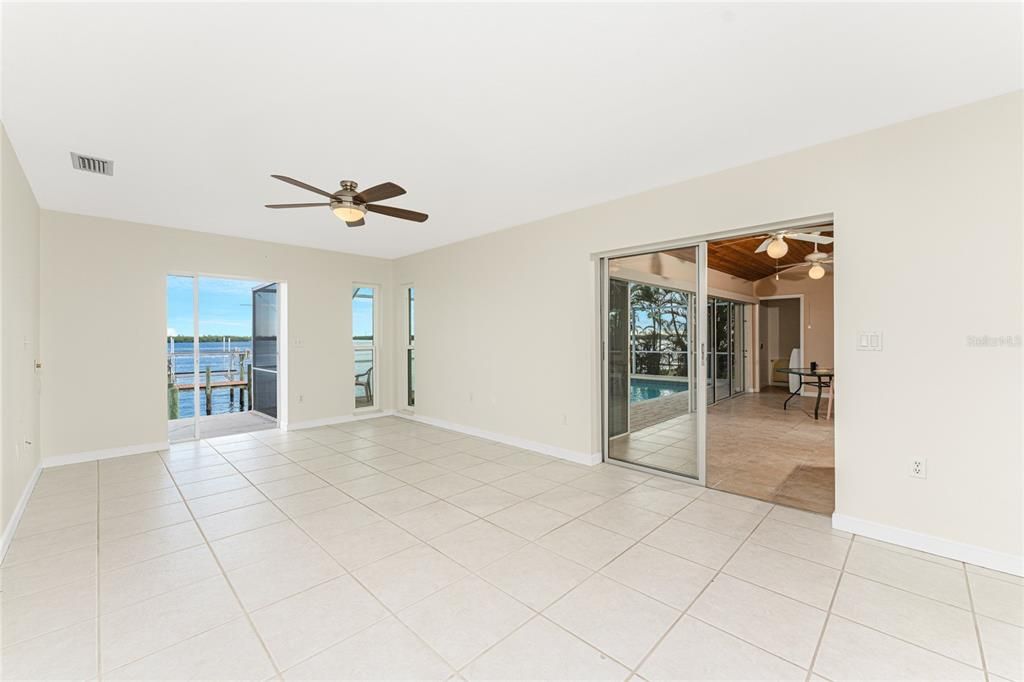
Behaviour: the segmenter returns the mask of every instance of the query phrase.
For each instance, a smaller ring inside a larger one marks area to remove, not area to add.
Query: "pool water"
[[[684,380],[679,381],[639,379],[630,378],[630,402],[634,403],[667,396],[687,390],[688,386],[688,382]]]

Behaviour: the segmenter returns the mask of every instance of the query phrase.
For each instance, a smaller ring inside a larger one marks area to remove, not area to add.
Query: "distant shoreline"
[[[251,336],[215,335],[199,335],[199,343],[208,342],[221,342],[225,340],[235,342],[248,342],[252,340]],[[189,335],[168,336],[169,339],[173,339],[175,343],[188,343],[193,341],[194,337]]]

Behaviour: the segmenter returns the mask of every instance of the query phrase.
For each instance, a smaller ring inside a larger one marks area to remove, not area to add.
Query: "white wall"
[[[397,262],[396,279],[417,284],[418,414],[584,453],[599,451],[595,253],[834,212],[837,238],[835,367],[840,388],[836,427],[837,515],[979,549],[998,560],[1017,561],[1022,554],[1021,461],[1021,348],[970,348],[965,336],[1021,334],[1022,97],[1018,92],[404,258]],[[855,336],[862,330],[882,330],[886,347],[882,353],[854,351]],[[928,479],[908,476],[910,457],[928,457]],[[976,237],[985,240],[984,258],[971,248]],[[957,287],[949,287],[949,267],[958,269]]]
[[[4,128],[0,125],[0,256],[0,397],[0,527],[6,541],[10,522],[39,462],[39,397],[34,366],[39,348],[39,208]]]
[[[290,425],[351,415],[354,409],[351,328],[351,288],[353,282],[382,284],[384,310],[391,310],[391,261],[43,210],[42,217],[41,333],[43,362],[42,425],[44,458],[166,442],[166,275],[173,273],[200,273],[288,283],[288,397]],[[394,367],[381,367],[379,406],[391,408]],[[391,334],[393,316],[382,315],[384,340]]]

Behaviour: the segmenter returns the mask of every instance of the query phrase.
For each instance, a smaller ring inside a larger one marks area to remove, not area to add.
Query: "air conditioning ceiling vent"
[[[110,176],[113,176],[113,161],[87,156],[72,152],[71,154],[73,167],[78,170]]]

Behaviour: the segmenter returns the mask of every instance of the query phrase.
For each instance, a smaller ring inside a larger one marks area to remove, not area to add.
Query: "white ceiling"
[[[3,7],[3,120],[40,203],[45,208],[392,258],[1021,88],[1021,5],[701,5],[522,4],[518,5],[158,4],[35,4]],[[324,208],[271,211],[263,203],[318,201],[318,196],[268,178],[282,173],[334,192],[340,179],[356,179],[363,188],[391,179],[409,191],[391,203],[432,214],[423,225],[371,214],[362,229],[348,229]],[[113,179],[71,170],[71,150],[115,160]]]

